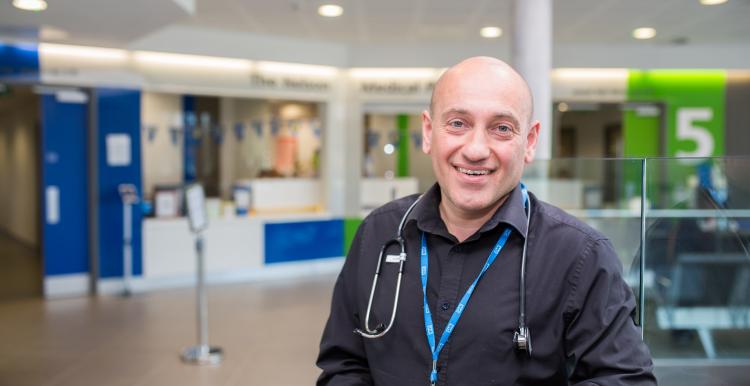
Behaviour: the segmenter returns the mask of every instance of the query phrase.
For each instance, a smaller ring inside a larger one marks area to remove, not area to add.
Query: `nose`
[[[463,155],[467,161],[474,162],[478,162],[482,161],[490,156],[489,138],[486,130],[481,127],[476,127],[467,134],[466,141],[467,141],[463,147]]]

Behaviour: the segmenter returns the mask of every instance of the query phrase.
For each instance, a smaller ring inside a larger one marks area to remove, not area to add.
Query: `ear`
[[[431,148],[431,144],[432,124],[430,114],[427,110],[422,112],[422,151],[426,154],[430,154]]]
[[[534,121],[528,131],[526,141],[526,147],[525,151],[524,162],[527,164],[531,163],[534,159],[536,147],[539,135],[540,127],[540,121]]]

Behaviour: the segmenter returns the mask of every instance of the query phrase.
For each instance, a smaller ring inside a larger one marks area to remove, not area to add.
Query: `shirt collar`
[[[440,186],[436,183],[426,191],[414,208],[407,220],[409,222],[413,220],[417,222],[417,227],[422,231],[443,236],[449,238],[453,238],[448,231],[444,222],[440,216],[439,207],[441,199],[441,193]],[[484,233],[494,229],[501,224],[505,224],[511,226],[524,237],[527,233],[527,222],[523,195],[519,185],[510,192],[508,197],[504,203],[500,206],[489,220],[480,228],[478,233]],[[466,240],[469,241],[475,239],[476,234]]]

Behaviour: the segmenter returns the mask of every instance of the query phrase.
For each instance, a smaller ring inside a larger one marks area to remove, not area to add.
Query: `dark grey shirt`
[[[518,326],[520,261],[526,225],[526,216],[520,189],[516,188],[488,222],[464,242],[459,243],[448,231],[439,214],[440,190],[435,184],[409,215],[404,230],[407,254],[397,316],[390,332],[380,339],[365,339],[353,333],[354,328],[363,328],[370,289],[381,245],[396,235],[401,218],[416,196],[396,200],[372,212],[360,226],[334,290],[330,316],[323,334],[317,364],[323,371],[317,385],[428,385],[432,359],[425,332],[420,271],[420,235],[425,232],[429,254],[428,304],[432,312],[438,341],[459,300],[478,274],[503,230],[510,226],[513,231],[504,249],[479,282],[447,344],[440,353],[438,367],[438,385],[655,385],[650,355],[632,319],[635,309],[634,295],[622,278],[621,265],[609,241],[595,230],[559,209],[531,197],[532,209],[527,255],[526,312],[533,350],[531,358],[515,351],[512,336]],[[384,263],[374,300],[370,326],[388,322],[395,293],[398,264]]]

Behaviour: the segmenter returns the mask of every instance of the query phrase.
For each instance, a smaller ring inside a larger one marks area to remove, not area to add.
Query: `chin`
[[[490,198],[486,197],[476,197],[477,193],[467,193],[469,194],[463,195],[456,200],[453,200],[455,205],[460,209],[464,211],[471,212],[480,212],[488,209],[493,206],[494,202]],[[465,197],[468,195],[474,195],[474,197]]]

